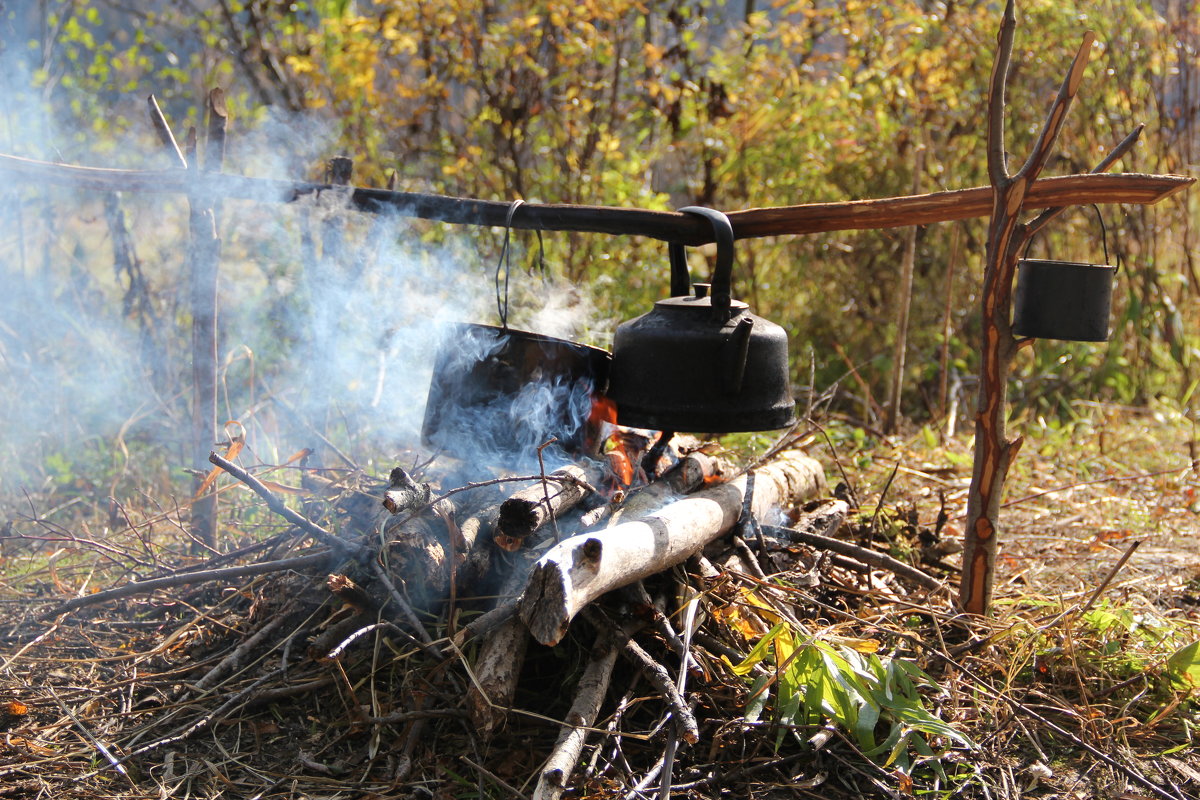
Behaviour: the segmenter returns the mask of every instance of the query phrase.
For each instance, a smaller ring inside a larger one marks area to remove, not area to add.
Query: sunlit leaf
[[[771,697],[770,689],[771,675],[759,675],[751,686],[750,695],[744,713],[745,722],[753,723],[759,720]]]
[[[1200,641],[1196,641],[1182,647],[1174,652],[1168,659],[1166,663],[1167,670],[1173,684],[1178,688],[1185,690],[1195,690],[1200,688]]]
[[[757,642],[748,655],[736,666],[724,659],[736,675],[743,676],[749,674],[754,667],[761,662],[770,654],[772,644],[776,636],[786,628],[786,623],[780,623],[775,626]]]

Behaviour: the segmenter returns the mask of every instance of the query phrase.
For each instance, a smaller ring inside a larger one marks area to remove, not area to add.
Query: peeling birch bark
[[[734,527],[741,517],[744,505],[761,518],[781,504],[809,498],[825,489],[824,470],[818,462],[799,452],[785,453],[766,466],[729,481],[666,504],[660,510],[645,517],[593,533],[574,536],[553,547],[536,562],[517,611],[535,639],[548,646],[560,642],[572,618],[598,596],[674,566],[702,550],[708,544]]]

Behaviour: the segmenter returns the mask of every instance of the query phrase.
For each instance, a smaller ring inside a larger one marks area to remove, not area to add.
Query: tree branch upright
[[[1012,361],[1021,344],[1014,338],[1010,324],[1013,282],[1019,257],[1033,236],[1066,207],[1048,208],[1028,223],[1018,221],[1032,187],[1047,162],[1083,76],[1095,34],[1087,31],[1027,160],[1015,174],[1009,174],[1004,139],[1004,109],[1016,24],[1014,0],[1008,0],[1004,11],[989,88],[987,152],[989,178],[993,189],[993,207],[988,231],[982,305],[982,357],[976,416],[973,475],[968,497],[968,515],[959,603],[966,612],[984,614],[990,606],[997,549],[998,520],[1004,482],[1023,440],[1007,438],[1007,383]],[[1106,170],[1133,146],[1141,132],[1140,126],[1092,171],[1096,173]]]

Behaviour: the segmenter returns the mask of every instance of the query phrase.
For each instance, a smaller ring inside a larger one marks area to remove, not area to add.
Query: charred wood
[[[572,465],[555,471],[548,477],[557,479],[521,490],[503,502],[499,508],[493,540],[499,548],[510,551],[518,549],[525,538],[579,503],[594,491],[593,486],[600,482],[601,473],[598,467],[584,468]]]

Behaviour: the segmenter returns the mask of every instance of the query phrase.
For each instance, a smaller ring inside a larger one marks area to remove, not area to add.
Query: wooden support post
[[[193,498],[191,522],[193,535],[207,547],[215,547],[217,539],[217,495],[211,488],[203,494],[198,494],[217,434],[217,376],[218,354],[217,319],[217,292],[220,243],[215,224],[220,210],[220,199],[194,191],[189,195],[190,270],[190,295],[192,314],[192,368],[193,390],[192,421],[192,461],[199,472],[196,477],[197,495]],[[208,96],[208,120],[203,173],[219,173],[223,166],[227,115],[221,90],[215,88]],[[187,166],[192,175],[198,176],[201,171],[196,133],[189,130]]]
[[[893,360],[886,420],[885,431],[891,435],[897,432],[901,415],[904,375],[908,342],[909,317],[911,308],[916,249],[917,227],[912,225],[905,231],[896,316],[896,328],[893,346]],[[922,174],[924,170],[926,147],[921,145],[915,154],[912,184],[914,196],[919,193]]]
[[[964,611],[977,614],[988,613],[992,596],[1003,485],[1023,440],[1007,436],[1007,383],[1012,360],[1018,349],[1010,324],[1013,285],[1018,259],[1031,238],[1066,207],[1050,207],[1026,224],[1017,218],[1030,204],[1029,197],[1063,126],[1067,112],[1081,82],[1095,35],[1087,31],[1027,160],[1015,174],[1009,174],[1004,139],[1004,105],[1016,23],[1013,0],[1007,1],[1002,21],[990,85],[988,116],[988,169],[993,188],[993,208],[988,232],[982,306],[982,358],[975,427],[974,464],[969,494],[959,604]],[[1105,171],[1133,146],[1140,134],[1140,125],[1093,170],[1093,174]],[[1092,202],[1087,196],[1071,199],[1071,204]]]

